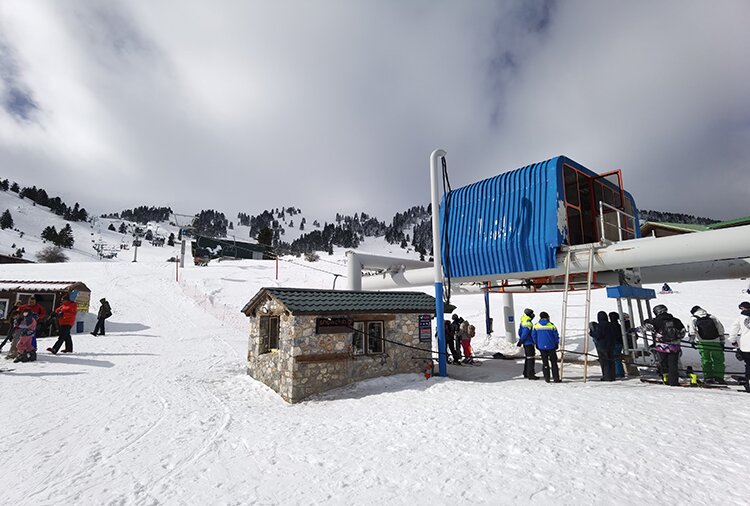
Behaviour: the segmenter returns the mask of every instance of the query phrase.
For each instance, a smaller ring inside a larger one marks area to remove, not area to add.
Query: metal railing
[[[602,241],[614,241],[607,238],[605,227],[616,227],[617,233],[617,241],[623,241],[623,231],[628,232],[631,237],[626,237],[626,239],[630,239],[635,238],[635,234],[636,218],[615,207],[600,200],[599,205],[599,212],[600,230],[601,234],[600,239]],[[616,224],[612,223],[605,223],[605,216],[604,209],[607,208],[616,213]],[[623,227],[623,216],[632,220],[633,225],[633,229],[627,228],[627,219]]]

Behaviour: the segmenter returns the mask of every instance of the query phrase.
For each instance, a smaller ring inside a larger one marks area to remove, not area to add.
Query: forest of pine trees
[[[149,222],[165,222],[169,221],[172,211],[170,207],[139,206],[139,207],[124,210],[119,213],[114,213],[101,215],[102,218],[111,218],[127,220],[141,224],[146,224]]]
[[[203,210],[195,216],[192,222],[192,226],[194,230],[195,235],[201,235],[209,237],[226,237],[227,233],[228,220],[226,219],[224,214],[215,210]]]
[[[76,202],[72,208],[63,202],[60,197],[54,197],[50,198],[46,190],[35,186],[20,188],[16,182],[10,183],[6,178],[0,182],[0,190],[5,191],[9,190],[13,192],[18,193],[20,197],[30,200],[37,205],[48,207],[51,211],[69,221],[88,221],[88,212]]]
[[[685,224],[691,224],[708,225],[719,222],[718,220],[680,213],[675,213],[647,210],[639,210],[639,216],[640,220],[666,223]]]

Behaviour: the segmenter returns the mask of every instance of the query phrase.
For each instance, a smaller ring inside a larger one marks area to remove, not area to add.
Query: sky
[[[438,147],[446,150],[451,183],[454,188],[562,154],[599,173],[621,169],[625,186],[641,208],[727,219],[749,215],[750,174],[750,3],[743,1],[706,2],[692,1],[360,1],[177,1],[141,2],[74,0],[68,2],[4,0],[0,4],[0,175],[24,186],[35,185],[98,214],[144,205],[167,206],[187,215],[211,208],[225,212],[230,219],[240,211],[253,214],[279,206],[296,206],[312,217],[364,211],[386,219],[410,206],[429,203],[429,154]]]

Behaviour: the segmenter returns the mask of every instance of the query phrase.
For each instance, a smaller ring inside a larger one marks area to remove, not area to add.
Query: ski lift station
[[[593,288],[620,287],[608,290],[608,296],[616,298],[621,312],[623,303],[642,320],[650,314],[649,300],[654,291],[640,288],[643,283],[671,282],[750,277],[750,225],[732,228],[665,237],[640,237],[637,206],[633,196],[624,189],[621,171],[597,173],[564,156],[533,164],[452,190],[448,178],[445,151],[436,149],[430,156],[432,203],[433,251],[440,252],[433,263],[348,252],[348,290],[385,290],[434,284],[438,319],[443,313],[444,293],[483,290],[487,298],[491,292],[503,293],[503,325],[506,338],[515,339],[513,292],[559,291],[563,293],[561,329],[561,350],[566,336],[586,336],[586,328],[573,328],[567,311],[571,294],[586,295],[585,312],[576,325],[589,321],[590,292]],[[437,325],[440,375],[446,374],[444,325]],[[362,270],[378,273],[362,277]]]

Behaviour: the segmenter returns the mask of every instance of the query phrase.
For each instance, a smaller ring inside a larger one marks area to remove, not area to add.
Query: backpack
[[[472,338],[474,337],[476,333],[475,326],[473,325],[469,325],[468,328],[468,337]]]
[[[678,325],[679,321],[675,318],[672,318],[664,321],[663,326],[660,333],[662,336],[662,341],[665,342],[680,341],[683,336],[683,329]]]
[[[719,337],[719,332],[717,327],[713,319],[709,315],[703,317],[697,318],[695,324],[697,332],[701,339],[702,340],[713,340]]]

